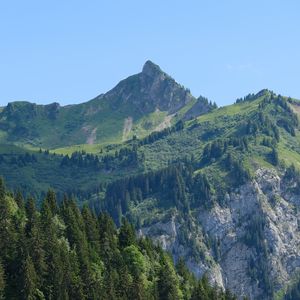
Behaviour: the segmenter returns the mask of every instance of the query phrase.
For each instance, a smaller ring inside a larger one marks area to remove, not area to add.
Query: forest
[[[97,216],[86,205],[80,210],[74,200],[66,197],[61,202],[57,203],[55,192],[50,189],[38,210],[35,199],[31,198],[25,200],[20,192],[13,193],[8,191],[2,178],[0,182],[0,299],[153,299],[182,299],[205,300],[214,299],[231,300],[236,299],[229,290],[224,291],[217,287],[211,286],[207,277],[197,278],[191,273],[181,258],[174,264],[172,257],[157,244],[153,243],[149,238],[137,236],[134,228],[125,218],[118,229],[110,216],[102,212]]]

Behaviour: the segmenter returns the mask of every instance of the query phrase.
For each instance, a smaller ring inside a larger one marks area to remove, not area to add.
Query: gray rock
[[[251,277],[249,266],[251,261],[257,264],[257,258],[262,253],[257,253],[256,248],[247,246],[245,242],[245,235],[252,215],[258,215],[264,220],[264,241],[267,252],[265,263],[270,281],[274,284],[275,292],[284,287],[300,270],[300,234],[299,230],[300,214],[295,207],[299,206],[299,195],[293,194],[282,181],[281,176],[274,169],[257,169],[255,180],[240,187],[233,193],[225,195],[227,207],[222,207],[216,204],[212,209],[200,211],[196,217],[192,217],[192,227],[187,241],[183,244],[180,238],[185,220],[181,219],[178,214],[173,215],[166,223],[158,222],[150,226],[141,229],[140,234],[150,236],[175,256],[175,260],[180,257],[184,257],[189,268],[199,277],[206,273],[210,281],[224,288],[229,288],[241,298],[246,295],[251,299],[268,299],[268,297],[259,286],[259,282]],[[217,259],[207,244],[207,236],[218,241],[219,258]],[[190,242],[197,246],[197,251],[202,253],[201,259],[195,259],[190,250],[186,245]],[[256,264],[256,269],[261,267]]]

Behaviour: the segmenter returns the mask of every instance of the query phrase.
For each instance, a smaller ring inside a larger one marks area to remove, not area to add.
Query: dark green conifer
[[[128,246],[136,244],[136,240],[135,233],[133,226],[126,220],[128,219],[123,218],[122,222],[122,226],[120,227],[119,234],[119,245],[121,248],[125,248]]]
[[[0,300],[5,299],[5,274],[3,266],[0,260]]]
[[[181,291],[179,287],[179,281],[177,276],[176,275],[175,270],[170,258],[165,254],[161,257],[160,267],[158,275],[158,283],[157,281],[158,295],[159,299],[166,300],[172,300],[181,299],[182,295]]]
[[[21,293],[23,297],[22,298],[27,300],[35,300],[37,299],[38,291],[38,287],[37,282],[38,280],[34,265],[30,256],[28,255],[23,263],[22,274],[22,288]]]

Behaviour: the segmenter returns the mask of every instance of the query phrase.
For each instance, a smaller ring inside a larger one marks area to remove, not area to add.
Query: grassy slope
[[[73,105],[61,107],[56,117],[52,119],[47,117],[44,111],[46,107],[40,106],[36,106],[37,115],[34,117],[23,120],[21,124],[14,122],[9,122],[14,129],[15,123],[20,125],[35,133],[33,137],[27,140],[21,137],[16,136],[16,139],[12,142],[22,142],[22,144],[38,147],[51,148],[66,144],[72,145],[77,144],[86,143],[88,138],[91,134],[92,130],[96,128],[97,130],[96,138],[97,142],[107,142],[112,143],[122,140],[122,135],[124,120],[130,113],[133,114],[133,118],[137,118],[140,116],[134,115],[134,111],[131,106],[121,107],[116,110],[111,108],[109,102],[104,100],[97,101],[97,99],[78,105]],[[31,106],[20,108],[22,115],[22,109],[30,114]],[[2,141],[7,141],[5,133],[0,134]]]
[[[203,150],[207,143],[219,138],[241,137],[239,130],[245,123],[247,119],[251,120],[257,113],[259,104],[263,101],[263,96],[254,101],[245,102],[224,107],[207,114],[199,117],[195,120],[187,122],[185,130],[172,134],[172,135],[148,145],[143,146],[138,150],[145,154],[145,169],[148,170],[158,169],[167,165],[169,161],[177,161],[193,155],[196,161],[200,161]],[[249,148],[244,154],[235,149],[231,149],[233,155],[239,158],[252,174],[258,166],[269,168],[274,168],[269,159],[271,148],[261,144],[264,135],[259,134],[255,137],[250,137],[249,144]],[[277,148],[280,162],[281,160],[287,165],[293,164],[300,169],[300,132],[296,128],[296,137],[293,136],[284,129],[278,127],[280,134],[280,141]],[[210,174],[217,180],[220,178],[219,184],[223,185],[226,184],[230,185],[230,178],[227,177],[228,174],[223,172],[221,165],[216,162],[210,165],[201,167],[200,171]],[[272,104],[263,110],[267,114],[274,109],[274,105]],[[275,124],[277,119],[274,115],[270,114],[270,118]]]
[[[132,129],[129,134],[126,135],[126,140],[130,140],[134,135],[140,138],[143,138],[148,135],[152,132],[162,123],[163,123],[167,115],[166,112],[157,111],[154,112],[140,118],[137,118],[137,120],[133,119],[133,124]],[[99,154],[101,150],[105,149],[109,145],[114,144],[118,145],[122,144],[123,130],[123,126],[121,131],[116,135],[109,130],[108,131],[110,135],[111,133],[113,138],[108,139],[104,139],[103,142],[90,145],[85,143],[84,144],[72,145],[67,147],[55,148],[51,151],[60,154],[70,154],[76,151],[85,151],[89,153]],[[106,122],[107,127],[111,126],[112,127],[116,126],[115,114],[110,117],[114,120],[110,122]],[[119,125],[124,124],[124,120],[122,117],[119,121]],[[133,114],[128,114],[129,117]]]
[[[220,108],[205,115],[201,116],[194,120],[188,121],[184,130],[167,137],[152,144],[141,147],[140,151],[145,153],[146,157],[146,167],[149,169],[158,168],[162,165],[167,165],[168,161],[171,160],[183,159],[184,157],[194,155],[195,157],[200,159],[203,149],[207,143],[216,138],[222,138],[230,136],[236,129],[239,123],[242,122],[245,117],[256,110],[262,98],[260,98],[253,102],[247,103],[236,104]]]
[[[183,113],[189,109],[194,102],[192,101],[186,107],[182,108],[176,118],[170,118],[167,121],[167,112],[156,110],[148,114],[144,114],[138,110],[135,106],[128,104],[117,107],[107,101],[110,99],[95,99],[86,103],[61,107],[55,119],[49,119],[45,114],[42,106],[37,106],[37,115],[33,118],[28,117],[20,123],[13,122],[9,122],[11,128],[9,132],[0,129],[0,143],[13,143],[31,149],[48,148],[54,150],[58,153],[72,153],[74,148],[84,150],[95,153],[104,145],[117,143],[121,143],[124,139],[123,131],[125,120],[130,117],[132,120],[132,126],[130,132],[124,136],[126,140],[131,139],[134,135],[142,138],[154,131],[162,129],[174,123]],[[21,136],[14,136],[10,133],[16,125],[24,127],[31,132],[32,138],[24,138]],[[24,105],[24,109],[29,115],[31,108]],[[89,145],[89,140],[94,145]],[[1,122],[6,122],[4,118]],[[94,132],[94,140],[92,137]],[[20,114],[22,115],[22,109]]]

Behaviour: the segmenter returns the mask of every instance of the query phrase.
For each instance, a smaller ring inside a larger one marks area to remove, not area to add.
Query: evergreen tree
[[[184,299],[190,299],[191,297],[192,292],[193,288],[196,284],[196,279],[191,273],[188,269],[184,262],[185,261],[181,258],[180,258],[176,266],[176,269],[179,276],[180,285],[180,289],[182,290],[184,297]]]
[[[0,260],[0,300],[5,299],[5,275],[3,266]]]
[[[273,147],[271,152],[270,155],[270,160],[273,165],[276,166],[279,164],[279,158],[277,149]]]
[[[0,201],[4,199],[6,190],[5,187],[5,186],[4,182],[3,177],[0,176]]]
[[[52,190],[48,190],[46,197],[43,203],[44,205],[48,205],[50,210],[53,216],[54,215],[57,213],[58,213],[58,209],[56,199],[56,195],[54,191]]]
[[[38,280],[34,265],[30,256],[28,255],[24,262],[22,270],[22,284],[23,288],[21,291],[23,300],[34,300],[39,298],[37,296],[39,292],[37,286],[37,280]]]
[[[158,283],[157,281],[158,295],[159,299],[166,300],[171,300],[182,299],[182,295],[181,291],[179,287],[179,281],[177,276],[176,275],[174,267],[170,259],[167,255],[163,254],[162,258],[161,259],[160,267],[158,275]]]
[[[15,198],[15,200],[19,208],[22,209],[24,208],[24,201],[23,196],[20,190],[18,190],[14,198]]]
[[[0,254],[2,258],[4,263],[8,261],[12,256],[12,252],[13,250],[15,237],[12,224],[10,208],[10,200],[6,195],[6,191],[4,182],[2,177],[0,177]]]
[[[27,239],[27,244],[28,254],[29,252],[33,261],[38,278],[38,285],[41,289],[44,285],[44,278],[47,271],[46,259],[45,242],[42,232],[41,224],[38,213],[35,206],[35,201],[33,198],[29,198],[26,204],[26,210],[27,222],[25,228],[25,232]]]
[[[133,226],[124,218],[122,222],[122,226],[120,227],[119,234],[119,244],[121,248],[125,248],[131,245],[137,244],[136,243],[135,232]]]
[[[91,212],[89,208],[85,205],[82,210],[82,216],[84,224],[85,230],[86,235],[89,243],[93,245],[96,249],[99,248],[100,245],[99,240],[99,230],[96,216]]]

